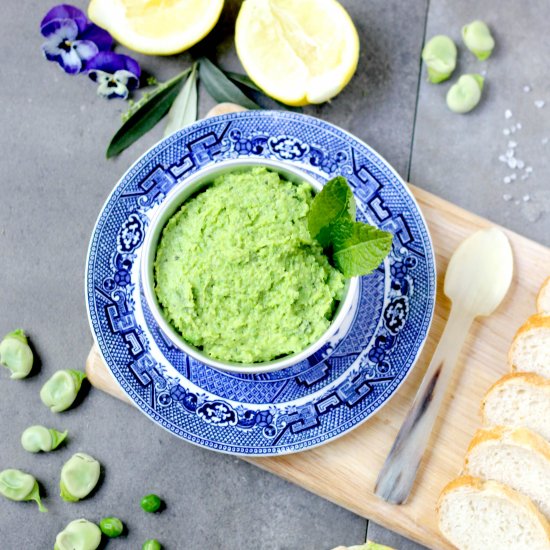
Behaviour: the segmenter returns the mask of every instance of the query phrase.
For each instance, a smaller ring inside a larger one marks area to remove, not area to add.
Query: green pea
[[[100,474],[100,463],[95,459],[89,455],[84,453],[76,453],[65,463],[61,471],[60,488],[60,494],[64,501],[75,502],[87,497],[97,484]]]
[[[37,503],[40,512],[47,512],[47,510],[42,504],[38,484],[35,478],[31,475],[16,469],[6,469],[0,473],[0,493],[7,498],[16,501],[29,501],[33,500]]]
[[[28,428],[22,433],[21,439],[21,443],[24,449],[29,452],[36,453],[41,452],[39,451],[48,452],[54,450],[64,441],[68,433],[67,431],[61,432],[54,429],[49,429],[40,425],[36,425]]]
[[[120,536],[123,532],[124,528],[123,524],[119,518],[113,517],[102,518],[99,525],[101,530],[103,534],[110,538],[115,538]]]
[[[40,392],[40,396],[43,403],[49,407],[54,412],[61,412],[69,408],[75,400],[81,387],[82,381],[86,376],[84,372],[76,370],[67,369],[58,371],[45,383]]]
[[[462,37],[464,42],[467,47],[478,59],[482,61],[490,57],[495,46],[495,42],[487,25],[482,21],[476,20],[462,27]]]
[[[154,494],[149,494],[141,499],[140,504],[143,510],[149,513],[153,513],[157,512],[160,508],[162,503],[161,498]]]
[[[96,550],[99,546],[101,542],[101,531],[97,525],[85,519],[78,519],[71,522],[57,535],[55,543],[54,550]]]
[[[6,335],[0,343],[0,364],[8,368],[11,372],[11,379],[17,379],[26,378],[32,369],[34,357],[26,336],[23,330],[19,329]]]
[[[161,545],[157,539],[149,539],[143,544],[142,549],[143,550],[161,550],[162,546]]]
[[[448,37],[444,35],[437,35],[426,43],[422,51],[422,58],[427,68],[429,81],[433,83],[439,83],[449,78],[456,67],[457,49],[453,41]]]
[[[472,110],[480,101],[484,82],[484,78],[480,75],[476,74],[467,74],[461,76],[457,82],[449,89],[446,98],[447,104],[450,110],[457,113],[466,113]]]

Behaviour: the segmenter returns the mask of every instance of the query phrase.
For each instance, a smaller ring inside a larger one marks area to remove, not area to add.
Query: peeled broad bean
[[[86,376],[84,372],[76,370],[67,369],[58,371],[45,383],[40,392],[40,396],[43,403],[49,407],[54,412],[61,412],[69,408],[75,400],[81,387],[82,381]]]
[[[448,37],[444,35],[436,35],[426,43],[422,51],[422,58],[427,68],[429,81],[433,83],[439,83],[449,78],[456,67],[457,49],[453,41]]]
[[[33,453],[54,451],[64,440],[68,433],[67,431],[61,432],[54,429],[49,429],[40,425],[36,425],[28,427],[22,434],[21,439],[21,443],[24,449]]]
[[[55,543],[54,550],[96,550],[99,546],[101,542],[101,531],[97,525],[85,519],[78,519],[71,522],[57,535]]]
[[[6,469],[0,473],[0,494],[11,500],[18,501],[29,501],[33,500],[37,503],[40,512],[47,512],[47,510],[42,504],[38,484],[35,478],[31,475],[16,469]]]
[[[467,74],[461,76],[457,82],[448,90],[446,101],[448,106],[451,111],[462,114],[471,111],[480,101],[484,82],[484,78],[480,75],[476,74]]]
[[[482,21],[476,20],[462,27],[462,37],[466,46],[478,59],[482,61],[486,59],[491,55],[495,45],[495,42],[487,25]]]
[[[26,336],[23,330],[19,329],[6,335],[0,343],[0,363],[11,371],[11,379],[17,379],[26,378],[32,369],[34,357]]]
[[[63,500],[70,502],[76,502],[88,496],[97,484],[100,476],[100,465],[98,461],[89,455],[84,453],[76,453],[65,463],[61,471],[60,488],[60,494]]]

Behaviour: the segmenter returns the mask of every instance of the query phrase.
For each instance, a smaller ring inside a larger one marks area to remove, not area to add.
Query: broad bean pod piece
[[[6,335],[0,343],[0,363],[11,371],[11,379],[17,379],[26,378],[32,369],[34,358],[33,353],[30,347],[26,336],[23,330],[19,329]]]
[[[36,501],[40,512],[47,512],[47,509],[42,505],[38,483],[35,478],[31,475],[16,469],[6,469],[0,473],[0,494],[11,500],[18,501]]]
[[[78,519],[71,522],[57,535],[55,543],[54,550],[96,550],[99,546],[101,542],[101,531],[97,525],[85,519]]]
[[[449,109],[454,112],[464,114],[476,107],[480,100],[484,82],[484,78],[478,74],[467,74],[461,76],[455,84],[449,88],[446,99]]]
[[[487,25],[482,20],[476,20],[462,27],[462,38],[467,48],[481,61],[485,60],[490,57],[495,46],[495,42]]]
[[[76,453],[65,463],[61,471],[60,488],[60,495],[65,501],[74,502],[81,500],[90,494],[97,484],[100,476],[100,464],[96,459],[85,453]]]
[[[41,399],[46,406],[50,407],[51,411],[56,412],[61,412],[69,408],[74,402],[81,387],[82,382],[86,376],[84,372],[76,370],[67,369],[65,370],[60,370],[53,374],[51,378],[45,383],[40,392]]]
[[[21,444],[26,451],[34,453],[43,452],[49,452],[57,448],[65,439],[69,431],[60,432],[54,429],[49,429],[40,425],[33,425],[23,431],[21,438]]]

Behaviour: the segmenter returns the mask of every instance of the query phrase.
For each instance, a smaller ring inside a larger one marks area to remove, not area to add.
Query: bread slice
[[[503,426],[478,430],[470,444],[465,458],[464,473],[471,476],[487,480],[494,480],[505,484],[529,497],[546,517],[550,520],[550,444],[539,435],[525,428],[513,428]]]
[[[484,426],[490,426],[507,425],[513,427],[525,427],[535,432],[550,442],[550,380],[533,373],[512,373],[504,376],[489,389],[483,400],[481,410]]]
[[[539,291],[537,298],[537,309],[538,313],[546,315],[550,315],[550,277],[548,277],[543,284]]]
[[[481,480],[470,476],[464,476],[456,479],[446,486],[440,496],[437,507],[439,529],[446,538],[460,550],[503,550],[507,549],[538,550],[548,550],[550,546],[550,525],[529,498],[498,482]]]
[[[537,314],[530,317],[524,325],[519,329],[514,338],[508,356],[508,360],[512,371],[533,372],[550,378],[550,316],[541,315]]]

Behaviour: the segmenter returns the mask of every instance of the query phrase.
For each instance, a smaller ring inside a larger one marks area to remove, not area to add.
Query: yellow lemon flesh
[[[243,66],[249,76],[265,93],[286,104],[297,106],[313,103],[323,103],[338,94],[350,80],[356,70],[359,54],[359,39],[355,26],[345,9],[335,0],[244,0],[237,19],[235,37],[237,52]]]
[[[117,41],[132,50],[151,55],[168,55],[178,53],[191,47],[207,35],[219,19],[223,5],[223,0],[91,0],[88,10],[88,15],[93,22],[110,32]]]

